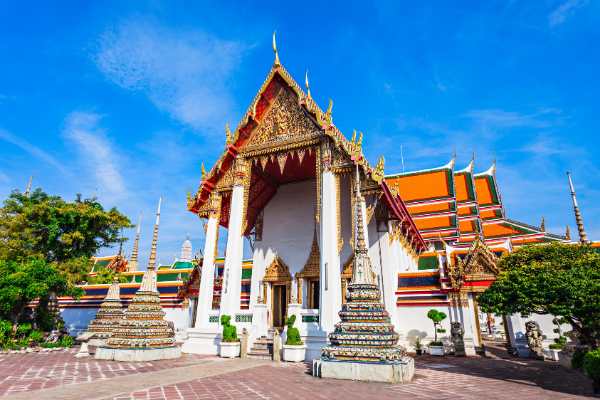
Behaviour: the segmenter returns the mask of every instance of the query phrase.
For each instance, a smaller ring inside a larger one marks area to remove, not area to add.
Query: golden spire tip
[[[280,63],[279,61],[278,54],[276,47],[276,42],[275,37],[276,31],[274,31],[273,38],[273,49],[275,53],[275,61],[273,66],[276,68],[282,65]]]

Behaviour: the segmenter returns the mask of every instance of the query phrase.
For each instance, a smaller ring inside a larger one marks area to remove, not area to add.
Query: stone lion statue
[[[454,345],[455,356],[461,357],[466,356],[464,340],[463,341],[464,331],[462,327],[460,322],[451,322],[451,340]]]
[[[530,358],[535,359],[544,360],[544,356],[542,352],[543,344],[543,336],[542,332],[539,327],[538,323],[534,321],[526,321],[526,336],[528,345],[530,349]]]

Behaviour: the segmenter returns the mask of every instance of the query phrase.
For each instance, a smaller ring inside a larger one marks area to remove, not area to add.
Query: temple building
[[[481,343],[482,334],[504,334],[516,349],[526,329],[518,317],[487,325],[477,307],[477,296],[496,279],[498,258],[521,245],[571,241],[569,237],[548,233],[544,228],[510,220],[506,216],[495,174],[495,162],[486,172],[474,173],[474,160],[463,169],[456,170],[454,158],[440,168],[397,174],[384,174],[384,157],[371,164],[362,152],[362,133],[343,134],[333,122],[331,100],[325,112],[313,101],[306,78],[306,92],[301,88],[281,64],[274,44],[275,64],[235,130],[226,126],[222,151],[214,156],[218,160],[207,172],[202,164],[201,184],[193,195],[188,191],[187,209],[202,218],[206,233],[202,275],[211,279],[201,279],[194,306],[196,310],[183,351],[193,353],[217,354],[221,331],[218,321],[222,315],[230,315],[239,330],[246,327],[250,333],[248,346],[273,329],[283,330],[290,304],[301,304],[296,325],[307,348],[307,359],[317,358],[340,319],[338,312],[345,301],[344,294],[350,280],[356,241],[357,207],[361,207],[365,229],[365,243],[389,318],[399,335],[399,344],[411,350],[417,336],[426,344],[435,335],[426,311],[435,308],[449,315],[447,331],[451,322],[460,322],[464,328],[467,354],[475,354]],[[226,258],[217,260],[218,227],[228,228]],[[357,165],[365,201],[354,201],[356,182],[353,172]],[[251,240],[253,260],[243,260],[244,240]],[[552,329],[547,327],[547,340],[552,341]]]

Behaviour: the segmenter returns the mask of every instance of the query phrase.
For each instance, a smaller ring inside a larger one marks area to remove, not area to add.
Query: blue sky
[[[0,15],[0,198],[6,198],[13,188],[25,190],[31,173],[35,173],[34,186],[72,201],[77,193],[91,197],[97,188],[99,201],[107,207],[115,205],[135,222],[143,211],[140,266],[147,264],[158,199],[163,195],[158,251],[162,264],[171,263],[189,231],[195,252],[205,243],[201,221],[185,209],[187,187],[198,188],[201,162],[210,167],[224,147],[226,122],[236,126],[270,70],[274,57],[270,42],[276,29],[280,61],[301,85],[308,68],[312,97],[324,108],[333,99],[333,122],[349,137],[353,129],[364,132],[363,151],[373,164],[381,154],[386,157],[386,174],[403,171],[399,148],[402,143],[405,171],[446,165],[458,147],[457,169],[463,169],[476,151],[475,172],[487,171],[497,154],[497,176],[508,218],[538,226],[545,216],[547,231],[563,235],[568,224],[574,237],[576,230],[566,172],[571,172],[589,238],[600,239],[598,172],[599,151],[598,118],[600,47],[600,2],[566,0],[537,2],[510,1],[445,3],[441,2],[359,2],[319,3],[209,2],[30,2],[4,1]],[[130,253],[136,231],[132,231],[126,249]],[[115,249],[105,249],[100,254],[115,254]],[[221,253],[226,242],[222,233]]]

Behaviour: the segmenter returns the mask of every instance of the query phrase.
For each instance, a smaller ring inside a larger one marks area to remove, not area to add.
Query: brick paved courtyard
[[[184,355],[181,359],[147,363],[97,362],[93,359],[74,359],[77,349],[62,352],[6,355],[0,356],[0,396],[19,398],[99,398],[138,399],[311,399],[375,399],[409,397],[413,399],[574,399],[592,396],[590,380],[581,371],[566,371],[555,362],[543,362],[520,358],[508,358],[505,351],[489,346],[488,357],[457,358],[452,356],[434,357],[426,355],[416,357],[416,372],[414,380],[409,384],[382,384],[363,382],[324,380],[311,377],[311,363],[296,364],[265,362],[252,364],[242,360],[227,361],[216,357]],[[116,388],[113,392],[122,394],[116,397],[93,388]],[[95,395],[77,396],[78,389],[82,394],[84,388]],[[198,372],[200,377],[190,379],[190,371]]]

